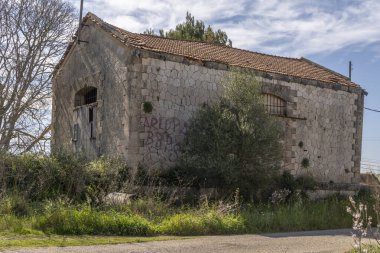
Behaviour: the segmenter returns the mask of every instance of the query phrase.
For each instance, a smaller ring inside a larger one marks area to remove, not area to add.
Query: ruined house
[[[174,162],[178,158],[179,145],[186,131],[187,121],[192,114],[202,103],[213,103],[223,91],[221,83],[226,73],[233,67],[247,69],[255,74],[258,81],[262,83],[264,100],[269,113],[278,118],[284,125],[284,150],[283,167],[295,175],[311,174],[319,182],[354,183],[360,182],[360,171],[363,107],[365,91],[346,77],[304,58],[296,59],[263,54],[230,47],[200,42],[176,40],[128,32],[105,22],[89,12],[83,20],[80,30],[80,41],[72,42],[54,71],[53,92],[52,144],[53,150],[65,149],[83,153],[90,159],[106,154],[122,156],[134,167],[140,164],[152,167],[159,166]]]

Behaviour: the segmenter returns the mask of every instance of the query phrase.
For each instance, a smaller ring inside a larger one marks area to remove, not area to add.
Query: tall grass
[[[90,209],[92,207],[86,207],[81,209],[61,208],[43,216],[37,217],[36,221],[34,222],[33,227],[48,233],[60,234],[83,235],[120,235],[137,236],[135,235],[144,236],[154,234],[154,231],[149,221],[138,215],[127,215],[122,213],[118,213],[114,211],[104,212]]]
[[[142,199],[134,204],[125,205],[121,207],[102,207],[94,208],[87,204],[75,205],[56,203],[52,208],[51,203],[36,205],[35,209],[26,216],[18,217],[13,214],[3,214],[0,218],[0,231],[20,234],[41,232],[49,234],[78,235],[112,235],[135,236],[158,235],[199,235],[253,233],[294,231],[341,228],[351,227],[351,221],[345,210],[348,202],[337,198],[333,198],[322,201],[302,201],[293,203],[271,204],[245,204],[239,210],[222,211],[219,205],[201,205],[194,207],[169,207],[157,200],[152,200],[146,207],[156,203],[156,208],[149,211],[143,208]]]
[[[279,195],[269,203],[247,203],[242,206],[239,191],[235,191],[234,201],[209,203],[206,198],[198,204],[174,206],[171,201],[163,201],[164,196],[146,195],[126,204],[108,205],[103,201],[105,196],[111,192],[127,190],[131,183],[135,182],[125,162],[116,159],[104,158],[88,162],[76,156],[64,155],[53,157],[35,157],[30,155],[20,156],[0,155],[0,233],[32,234],[37,233],[72,235],[118,235],[139,236],[168,234],[169,235],[195,235],[273,232],[350,227],[350,218],[345,211],[348,201],[335,198],[319,201],[308,201],[297,195],[291,196],[287,192],[297,192],[300,184],[291,175],[284,174],[278,184],[285,191],[278,191]],[[197,203],[197,197],[190,203]]]
[[[330,199],[315,201],[307,201],[292,203],[278,205],[264,204],[256,206],[249,205],[245,207],[241,214],[245,223],[246,228],[250,233],[267,232],[299,231],[342,228],[347,228],[351,226],[351,222],[350,217],[346,215],[345,211],[348,201],[337,198],[332,198]]]

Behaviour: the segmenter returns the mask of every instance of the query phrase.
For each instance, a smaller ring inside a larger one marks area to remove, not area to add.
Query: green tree
[[[206,28],[204,22],[200,20],[197,20],[188,12],[186,14],[186,21],[183,23],[177,25],[175,29],[170,29],[167,33],[163,30],[159,30],[159,36],[174,39],[179,39],[190,40],[201,41],[219,44],[223,45],[232,46],[232,41],[230,40],[225,32],[219,29],[215,31],[210,25]],[[144,34],[155,35],[154,30],[150,28],[144,31]]]
[[[277,173],[281,162],[280,126],[276,120],[268,115],[262,102],[261,93],[261,86],[252,74],[237,72],[230,72],[224,84],[224,97],[216,104],[203,106],[190,121],[190,125],[187,134],[187,140],[180,163],[181,172],[184,178],[192,178],[197,183],[203,186],[234,190],[238,187],[244,196],[251,199],[259,194],[260,190],[265,188]]]

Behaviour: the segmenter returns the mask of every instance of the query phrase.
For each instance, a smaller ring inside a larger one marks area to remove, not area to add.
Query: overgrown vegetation
[[[349,202],[336,198],[326,200],[316,201],[304,201],[300,200],[281,203],[244,204],[238,209],[228,209],[228,203],[216,203],[212,204],[205,202],[193,207],[176,207],[164,205],[157,199],[156,204],[169,210],[156,210],[160,219],[150,219],[151,215],[140,211],[132,204],[115,207],[93,207],[87,204],[73,205],[62,202],[53,205],[49,202],[40,203],[22,216],[1,213],[0,226],[0,231],[15,234],[40,234],[79,235],[115,235],[124,236],[169,235],[196,235],[253,233],[272,232],[295,231],[319,229],[344,228],[350,226],[350,217],[345,214],[345,206]],[[160,216],[163,212],[167,215]]]
[[[209,105],[205,104],[190,120],[182,155],[177,165],[171,172],[176,177],[184,181],[191,179],[193,186],[202,187],[214,187],[226,190],[231,192],[238,188],[245,199],[254,200],[260,200],[262,192],[274,183],[273,179],[279,171],[282,151],[280,143],[280,130],[278,122],[267,113],[262,102],[261,86],[252,74],[234,71],[227,76],[224,86],[224,94],[219,103]]]
[[[120,190],[129,179],[129,169],[125,163],[118,159],[104,157],[88,163],[83,157],[67,154],[58,154],[55,156],[38,156],[30,154],[17,156],[0,154],[0,180],[1,194],[10,196],[14,195],[18,196],[12,200],[21,203],[26,200],[32,202],[53,199],[63,196],[77,202],[86,201],[93,203],[97,203],[106,193]]]
[[[129,176],[128,167],[117,159],[103,158],[90,162],[70,155],[54,157],[11,156],[3,154],[0,166],[1,181],[0,208],[0,236],[23,236],[22,240],[13,239],[7,244],[0,244],[0,248],[8,245],[13,247],[58,245],[61,239],[61,246],[85,244],[81,238],[73,238],[69,236],[141,236],[176,235],[184,236],[193,235],[226,234],[256,233],[338,228],[349,227],[351,218],[344,212],[349,201],[336,197],[318,201],[309,201],[301,190],[314,188],[313,182],[307,178],[294,179],[288,172],[274,179],[276,187],[266,200],[251,202],[243,200],[238,190],[229,198],[222,200],[212,200],[206,197],[195,196],[190,204],[174,202],[159,190],[147,191],[128,202],[111,204],[104,201],[106,194],[116,191],[128,192],[130,185],[136,181]],[[108,243],[125,241],[126,239],[110,239]],[[46,236],[56,238],[47,244]],[[36,245],[29,239],[33,237],[40,238],[35,240]],[[101,242],[107,243],[104,237]],[[63,172],[63,167],[68,172]]]
[[[380,190],[378,187],[374,187],[371,192],[372,194],[371,198],[363,201],[356,201],[350,196],[349,198],[350,204],[347,208],[347,212],[351,215],[352,219],[352,230],[353,248],[351,252],[356,252],[360,253],[364,252],[368,253],[369,252],[380,252],[380,222],[379,218],[380,214]],[[377,217],[374,222],[373,217]],[[375,224],[376,224],[376,228],[373,228]],[[364,243],[364,239],[367,241]]]

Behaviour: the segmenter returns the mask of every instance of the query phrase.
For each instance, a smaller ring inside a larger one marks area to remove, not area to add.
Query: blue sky
[[[168,30],[184,20],[186,11],[190,11],[196,19],[200,19],[216,28],[226,31],[233,42],[233,46],[253,51],[284,56],[297,57],[303,56],[342,74],[348,75],[348,61],[353,61],[353,81],[361,85],[369,94],[365,99],[365,107],[380,109],[380,82],[378,75],[380,68],[380,1],[376,0],[321,0],[317,1],[303,0],[192,0],[185,1],[171,0],[84,0],[84,13],[91,11],[109,23],[119,26],[132,32],[142,32],[148,28]],[[380,113],[365,111],[364,120],[362,166],[380,170]],[[78,8],[81,0],[70,0]]]

